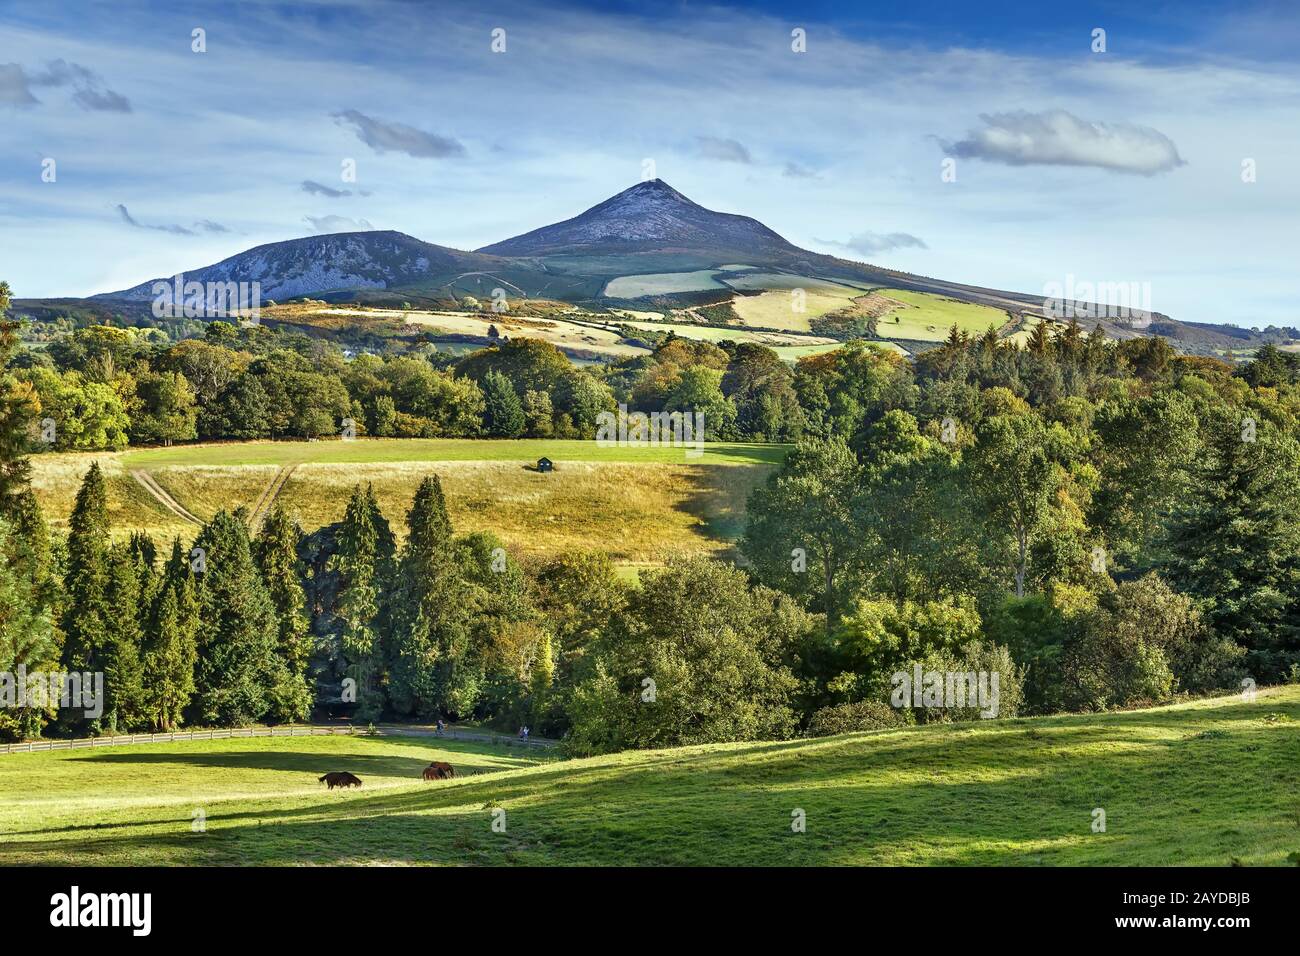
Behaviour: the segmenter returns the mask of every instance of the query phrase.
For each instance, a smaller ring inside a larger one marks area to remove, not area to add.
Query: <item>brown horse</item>
[[[344,772],[331,772],[326,774],[319,778],[319,782],[325,782],[331,790],[337,787],[360,787],[362,782],[360,779],[350,772],[342,771]]]
[[[453,767],[449,763],[434,761],[423,772],[423,779],[427,781],[431,780],[450,779],[455,777],[455,772]]]

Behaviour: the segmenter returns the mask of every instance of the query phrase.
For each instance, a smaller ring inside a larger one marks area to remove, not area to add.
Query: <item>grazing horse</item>
[[[319,778],[319,781],[327,783],[329,789],[333,790],[336,786],[343,787],[360,787],[362,782],[360,779],[350,772],[342,771],[344,772],[331,772],[326,774]]]
[[[448,763],[444,762],[434,761],[423,772],[423,779],[427,781],[431,780],[448,779],[454,778],[455,774],[454,768]]]

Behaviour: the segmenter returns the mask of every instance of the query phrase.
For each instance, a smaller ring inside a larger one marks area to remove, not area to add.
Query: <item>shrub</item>
[[[936,652],[900,667],[914,683],[916,666],[920,666],[924,681],[931,679],[926,675],[937,673],[944,681],[943,689],[945,698],[950,674],[956,694],[972,692],[969,683],[963,684],[961,675],[973,674],[977,676],[976,686],[987,691],[990,696],[984,701],[972,701],[969,706],[949,706],[946,699],[938,706],[924,706],[926,698],[920,688],[912,687],[911,713],[918,723],[929,723],[1015,717],[1024,705],[1024,671],[1015,663],[1007,647],[983,641],[973,641],[956,652]],[[897,694],[891,689],[891,703],[897,706]],[[997,679],[996,692],[993,683],[994,674]]]
[[[810,721],[807,732],[809,737],[822,737],[848,733],[882,729],[899,726],[905,723],[902,713],[880,700],[866,700],[857,702],[824,707],[814,713]]]

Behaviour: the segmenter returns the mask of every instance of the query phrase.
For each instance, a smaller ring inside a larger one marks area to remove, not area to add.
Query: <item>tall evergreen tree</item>
[[[32,576],[24,564],[24,544],[6,520],[0,518],[0,672],[15,674],[21,666],[29,671],[52,670],[58,659],[58,646],[49,609],[38,596]],[[32,706],[15,698],[11,706],[0,707],[0,739],[19,739],[38,735],[48,716],[48,707]]]
[[[303,532],[278,504],[270,510],[253,544],[253,552],[274,609],[277,622],[277,652],[284,665],[284,681],[272,690],[271,717],[278,721],[301,721],[309,717],[314,698],[307,674],[312,645],[297,552]]]
[[[1300,445],[1271,424],[1250,422],[1225,412],[1206,428],[1203,452],[1192,483],[1196,494],[1187,496],[1174,517],[1169,537],[1168,577],[1179,589],[1208,600],[1205,616],[1217,633],[1248,649],[1247,666],[1259,682],[1282,679],[1293,663],[1300,663],[1300,521],[1295,506],[1300,497]]]
[[[64,639],[62,665],[68,671],[104,673],[110,636],[109,621],[113,613],[108,596],[111,576],[109,527],[105,483],[99,466],[96,462],[89,469],[78,492],[70,519],[64,584],[65,598],[62,620]],[[68,725],[80,728],[82,719],[68,714]],[[99,720],[90,720],[87,725],[91,730],[98,730]]]
[[[479,685],[467,659],[470,648],[467,589],[459,574],[452,542],[452,531],[439,478],[430,475],[421,482],[408,515],[408,535],[400,560],[393,600],[393,633],[391,699],[396,710],[429,718],[441,712],[466,713],[473,705]]]
[[[144,660],[146,710],[151,725],[167,732],[180,726],[195,690],[195,672],[197,657],[198,608],[194,577],[179,540],[175,539],[170,557],[161,574],[146,633]]]
[[[196,574],[199,615],[198,641],[199,657],[195,678],[196,690],[191,709],[196,722],[231,726],[261,720],[267,715],[271,704],[269,689],[277,684],[282,666],[276,653],[277,631],[274,609],[251,554],[250,543],[242,512],[221,511],[202,530],[195,541],[195,557],[202,569]]]
[[[132,731],[144,725],[146,718],[143,663],[141,654],[142,634],[141,620],[142,608],[139,567],[129,546],[121,545],[109,549],[109,578],[105,595],[110,614],[107,620],[105,654],[105,723],[111,730]]]
[[[380,511],[370,485],[363,490],[358,484],[351,495],[338,536],[338,549],[331,566],[341,577],[336,609],[341,625],[341,644],[347,674],[354,681],[356,713],[361,719],[375,720],[384,709],[383,656],[380,635],[382,603],[394,548],[392,532]]]
[[[486,433],[492,437],[515,438],[522,434],[526,426],[526,420],[521,400],[512,383],[503,373],[496,370],[490,370],[484,377],[482,385],[485,405],[484,422]]]
[[[34,492],[28,487],[15,501],[15,513],[11,523],[13,534],[13,560],[23,577],[32,584],[32,595],[37,607],[48,611],[57,607],[59,600],[59,583],[56,576],[49,529]]]

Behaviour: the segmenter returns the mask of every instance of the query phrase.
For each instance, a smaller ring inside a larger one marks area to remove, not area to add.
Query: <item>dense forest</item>
[[[789,366],[763,346],[667,339],[651,355],[581,370],[548,344],[521,338],[454,358],[428,346],[392,354],[346,355],[333,344],[268,329],[212,323],[177,342],[158,330],[79,327],[24,347],[18,321],[0,324],[0,670],[104,672],[108,696],[102,717],[32,705],[0,709],[0,735],[13,736],[292,721],[325,714],[360,719],[466,717],[563,737],[572,753],[849,730],[974,716],[975,709],[890,705],[890,675],[913,669],[999,674],[1002,716],[1131,706],[1196,693],[1300,679],[1300,394],[1297,359],[1270,346],[1241,366],[1177,355],[1161,337],[1112,342],[1072,327],[1038,326],[1027,346],[959,333],[913,360],[859,341]],[[217,513],[190,546],[110,533],[103,476],[93,465],[84,478],[65,538],[50,532],[28,483],[30,453],[197,440],[328,436],[351,419],[359,436],[593,437],[597,413],[622,402],[642,411],[703,411],[710,438],[795,442],[785,461],[751,497],[740,563],[679,559],[626,584],[602,553],[564,553],[521,564],[488,533],[456,534],[436,474],[421,483],[398,536],[361,482],[339,524],[307,530],[276,508],[254,535],[242,511]]]

